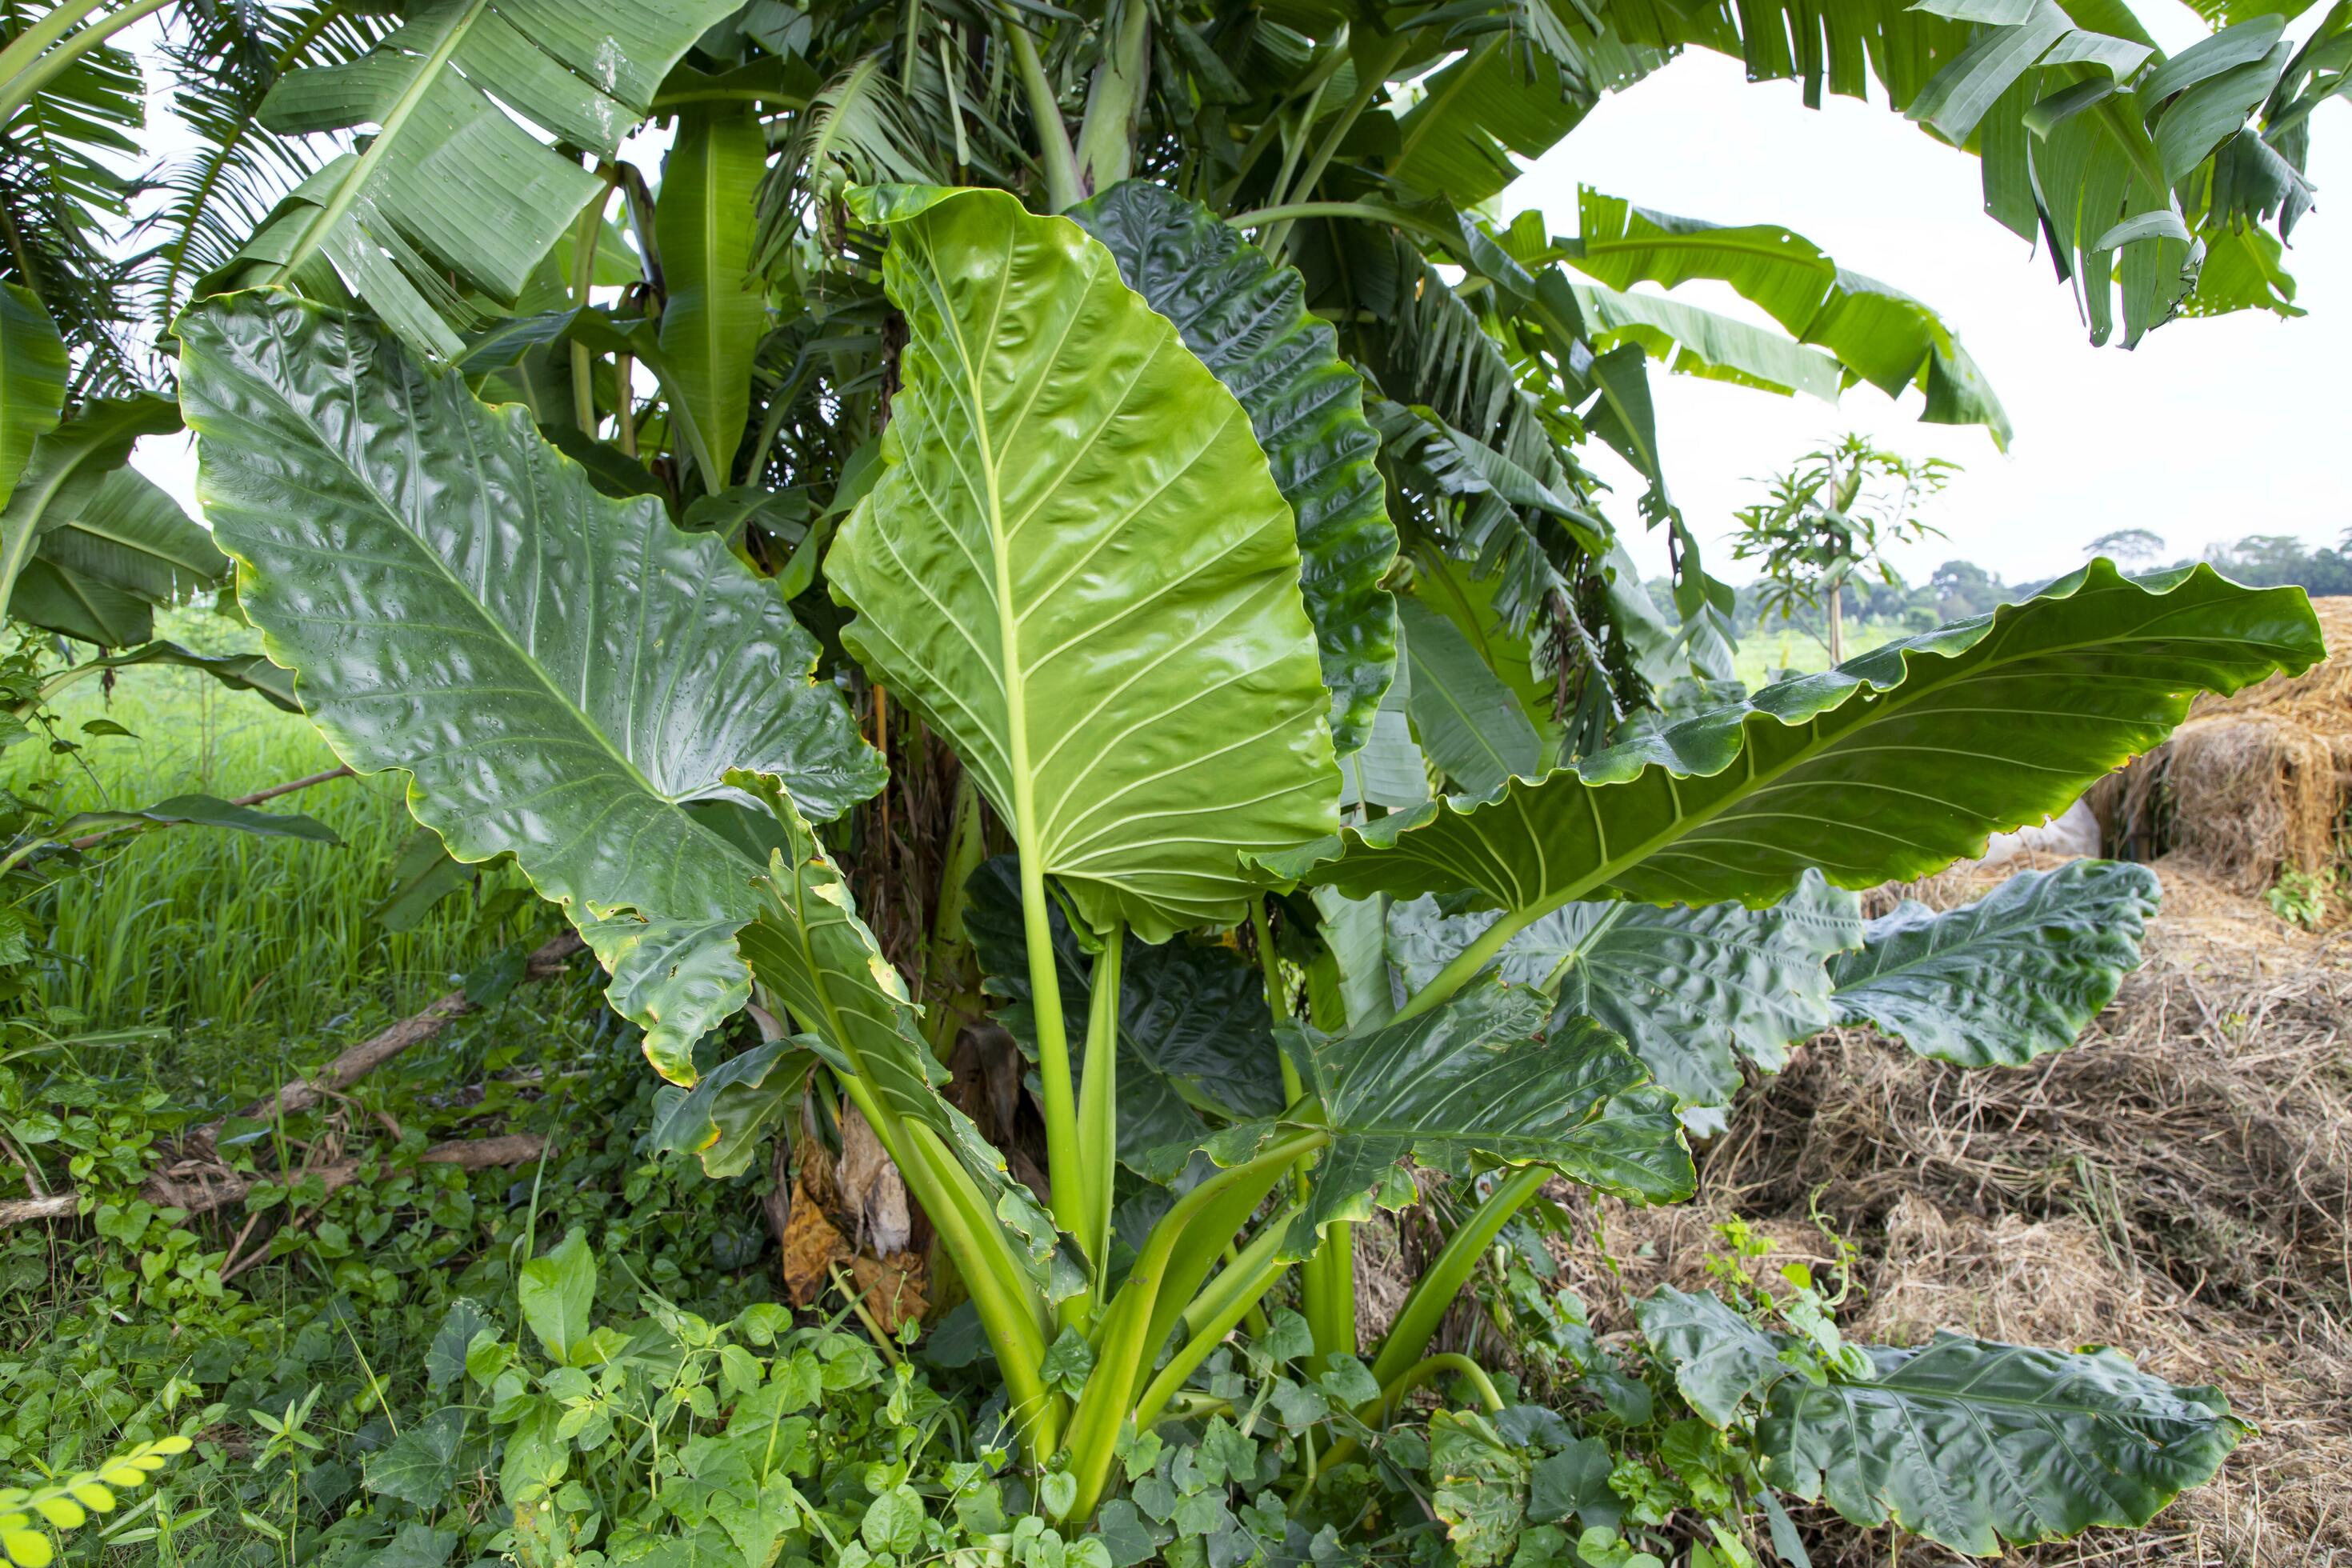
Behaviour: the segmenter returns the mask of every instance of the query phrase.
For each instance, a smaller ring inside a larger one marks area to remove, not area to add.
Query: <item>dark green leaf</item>
[[[1793,1376],[1776,1384],[1757,1445],[1767,1479],[1806,1500],[1823,1500],[1854,1523],[1870,1526],[1887,1521],[1971,1555],[1994,1555],[2004,1542],[2021,1544],[2069,1537],[2095,1525],[2136,1528],[2146,1524],[2179,1491],[2210,1479],[2246,1429],[2214,1389],[2176,1386],[2139,1372],[2115,1350],[2069,1354],[1941,1333],[1922,1350],[1874,1350],[1874,1379],[1818,1385]]]
[[[784,1038],[768,1041],[738,1055],[704,1075],[656,1117],[647,1137],[654,1148],[697,1155],[709,1176],[724,1179],[748,1170],[771,1132],[787,1125],[789,1117],[798,1109],[814,1057],[807,1039]]]
[[[1246,409],[1278,486],[1297,517],[1302,593],[1316,630],[1325,685],[1332,691],[1331,722],[1336,751],[1344,757],[1364,744],[1397,657],[1392,597],[1380,586],[1399,548],[1375,459],[1380,438],[1362,416],[1360,378],[1338,357],[1334,330],[1305,310],[1301,280],[1206,208],[1146,181],[1128,181],[1071,210],[1069,216],[1110,249],[1127,283],[1176,326],[1185,343],[1224,384]]]
[[[1984,849],[1990,835],[2060,812],[2103,773],[2151,749],[2184,718],[2196,690],[2232,691],[2279,670],[2299,674],[2324,653],[2316,622],[2300,589],[2244,589],[2203,566],[2128,580],[2102,559],[2026,602],[1880,647],[1826,672],[1791,679],[1591,756],[1537,783],[1513,782],[1495,803],[1436,803],[1266,862],[1275,870],[1351,894],[1475,891],[1525,922],[1574,900],[1608,892],[1652,902],[1769,901],[1787,896],[1811,865],[1844,888],[1926,875]]]
[[[2139,941],[2161,898],[2158,878],[2145,866],[2082,859],[2052,870],[2020,872],[1981,900],[1939,914],[1912,900],[1866,927],[1861,950],[1834,958],[1830,966],[1839,1022],[1867,1023],[1926,1055],[1966,1066],[2018,1065],[2071,1045],[2114,996],[2123,975],[2140,963]]]
[[[1652,1352],[1672,1370],[1676,1386],[1694,1411],[1715,1427],[1728,1427],[1738,1417],[1744,1401],[1759,1400],[1772,1385],[1795,1369],[1781,1354],[1787,1341],[1762,1331],[1709,1292],[1685,1293],[1665,1285],[1636,1306],[1636,1317]]]
[[[369,1458],[364,1468],[366,1489],[428,1510],[438,1510],[454,1489],[458,1478],[457,1457],[465,1436],[467,1415],[464,1408],[444,1407],[404,1429],[384,1450]]]
[[[1535,985],[1558,997],[1563,1013],[1587,1015],[1621,1035],[1658,1081],[1688,1108],[1727,1106],[1739,1084],[1742,1058],[1768,1072],[1780,1069],[1789,1047],[1828,1027],[1834,1021],[1826,959],[1861,943],[1863,931],[1857,899],[1809,871],[1786,900],[1758,911],[1732,902],[1694,909],[1617,901],[1573,903],[1546,915],[1515,936],[1502,950],[1499,971],[1507,982]],[[1391,907],[1389,951],[1411,990],[1423,985],[1493,921],[1484,915],[1444,916],[1427,898]]]
[[[493,1324],[482,1307],[469,1297],[459,1296],[451,1302],[427,1350],[425,1360],[427,1386],[436,1393],[465,1377],[467,1353],[475,1335]]]
[[[1616,1036],[1588,1019],[1566,1018],[1541,1037],[1550,1008],[1540,993],[1487,980],[1467,985],[1445,1005],[1358,1037],[1336,1038],[1286,1029],[1317,1104],[1294,1119],[1264,1119],[1213,1134],[1199,1146],[1224,1166],[1248,1159],[1286,1126],[1325,1124],[1334,1135],[1316,1166],[1312,1195],[1286,1245],[1295,1256],[1311,1251],[1324,1225],[1369,1218],[1377,1205],[1396,1207],[1412,1195],[1400,1165],[1409,1157],[1424,1165],[1456,1169],[1474,1154],[1513,1165],[1543,1164],[1588,1185],[1646,1203],[1686,1196],[1696,1178],[1667,1095],[1647,1083],[1647,1075]],[[1155,1173],[1165,1178],[1182,1167],[1192,1149],[1178,1144],[1155,1152]]]

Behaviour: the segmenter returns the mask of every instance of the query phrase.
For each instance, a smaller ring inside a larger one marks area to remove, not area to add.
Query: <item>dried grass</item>
[[[2352,660],[2329,658],[2298,679],[2277,676],[2226,698],[2201,697],[2171,739],[2093,792],[2092,800],[2111,841],[2140,859],[2165,853],[2193,863],[2242,893],[2259,895],[2288,869],[2315,873],[2330,864],[2352,795]],[[2352,597],[2314,600],[2328,647],[2345,647],[2352,637]]]

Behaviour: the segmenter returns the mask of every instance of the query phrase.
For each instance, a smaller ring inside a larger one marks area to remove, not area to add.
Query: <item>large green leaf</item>
[[[1330,831],[1339,789],[1311,626],[1300,600],[1295,525],[1238,402],[1119,276],[1110,253],[1069,220],[1031,216],[1003,192],[879,187],[854,194],[856,208],[890,233],[884,281],[909,327],[879,479],[836,537],[825,566],[834,595],[856,613],[842,639],[880,680],[951,741],[992,803],[1015,827],[1027,870],[1059,878],[1083,918],[1098,927],[1125,919],[1146,942],[1242,917],[1251,885],[1239,859]]]
[[[1242,402],[1284,497],[1296,512],[1303,596],[1317,632],[1336,749],[1344,757],[1364,744],[1397,657],[1392,597],[1380,586],[1399,548],[1376,459],[1380,439],[1363,416],[1360,377],[1338,357],[1334,329],[1306,310],[1301,279],[1206,208],[1150,182],[1129,180],[1074,208],[1067,215],[1109,248],[1129,287],[1176,326],[1185,343]]]
[[[1838,1021],[1870,1025],[1925,1055],[1967,1066],[2019,1065],[2070,1045],[2113,998],[2123,976],[2140,963],[2139,941],[2161,898],[2158,878],[2145,866],[2081,859],[2052,870],[2020,872],[1981,900],[1938,914],[1912,900],[1866,926],[1860,949],[1831,961]]]
[[[273,706],[289,713],[302,711],[293,694],[292,674],[257,653],[203,655],[170,641],[156,641],[117,654],[85,661],[80,669],[126,668],[148,663],[165,664],[199,670],[232,689],[254,692]]]
[[[1850,1521],[1868,1527],[1887,1521],[1971,1555],[1995,1555],[2003,1542],[2018,1544],[2069,1537],[2093,1526],[2142,1527],[2179,1492],[2209,1479],[2245,1432],[2217,1389],[2172,1385],[2139,1371],[2115,1350],[2070,1354],[1940,1333],[1924,1349],[1871,1351],[1875,1377],[1819,1384],[1790,1375],[1774,1385],[1756,1444],[1766,1479],[1807,1500],[1824,1500]]]
[[[500,301],[513,302],[541,259],[602,184],[595,174],[516,120],[607,159],[646,110],[663,77],[705,29],[735,7],[730,0],[429,0],[409,7],[400,26],[359,60],[289,71],[262,102],[261,120],[270,131],[292,135],[374,126],[364,152],[337,159],[292,193],[213,288],[284,282],[331,294],[322,259],[412,343],[454,359],[463,345],[440,318],[467,315],[444,273]]]
[[[772,854],[770,871],[760,882],[761,909],[737,939],[752,972],[813,1037],[823,1058],[867,1084],[889,1116],[930,1129],[990,1195],[995,1213],[1041,1274],[1055,1252],[1057,1235],[1051,1218],[1026,1187],[1010,1175],[1003,1158],[940,1092],[948,1079],[919,1031],[918,1008],[856,909],[846,883],[793,802],[772,780],[738,773],[734,782],[764,799],[782,827],[784,844]]]
[[[1397,1207],[1413,1195],[1402,1162],[1457,1169],[1474,1154],[1509,1165],[1542,1164],[1593,1187],[1644,1203],[1687,1197],[1696,1176],[1667,1095],[1648,1083],[1646,1073],[1616,1036],[1590,1019],[1564,1018],[1544,1034],[1550,1004],[1540,993],[1488,980],[1468,986],[1445,1005],[1356,1037],[1334,1037],[1284,1026],[1291,1050],[1311,1091],[1307,1101],[1278,1117],[1242,1123],[1199,1143],[1220,1165],[1240,1164],[1296,1126],[1321,1125],[1334,1135],[1315,1169],[1311,1195],[1285,1245],[1296,1257],[1307,1255],[1325,1225],[1370,1217],[1376,1205]],[[1157,1152],[1151,1163],[1163,1180],[1181,1169],[1195,1145],[1175,1144]]]
[[[56,326],[36,295],[19,283],[0,284],[0,508],[5,508],[32,453],[35,441],[56,428],[61,415],[68,367],[67,352]],[[5,604],[9,579],[0,578],[0,605]]]
[[[1709,1291],[1687,1293],[1664,1285],[1635,1306],[1637,1321],[1651,1352],[1670,1368],[1679,1392],[1700,1417],[1717,1427],[1729,1427],[1748,1402],[1760,1404],[1771,1387],[1795,1369],[1781,1354],[1790,1347],[1789,1338],[1759,1329]]]
[[[2153,748],[2182,720],[2199,689],[2230,692],[2277,671],[2301,673],[2324,655],[2318,626],[2302,590],[2240,588],[2204,565],[2130,580],[2100,559],[2031,600],[1883,647],[1828,671],[1765,687],[1746,700],[1674,722],[1534,782],[1514,782],[1492,803],[1433,803],[1266,862],[1276,872],[1351,893],[1474,892],[1512,912],[1511,930],[1571,900],[1608,893],[1654,902],[1772,901],[1789,894],[1810,865],[1843,888],[1924,875],[1983,850],[1990,835],[2063,810],[2097,777]]]
[[[180,411],[165,397],[143,395],[88,404],[75,416],[33,440],[30,455],[0,515],[0,595],[16,615],[16,587],[40,549],[43,536],[87,503],[112,472],[122,467],[140,436],[167,434],[180,427]],[[136,616],[136,608],[119,608],[100,619],[100,631],[121,628],[121,616]],[[130,595],[118,592],[107,604],[136,605]],[[110,635],[88,637],[88,640],[110,644],[117,640]],[[82,627],[65,627],[68,635],[84,636]],[[70,586],[58,592],[69,599]],[[41,607],[55,607],[53,598]]]
[[[243,602],[274,659],[296,670],[302,704],[341,758],[360,772],[408,769],[410,808],[467,862],[510,851],[537,887],[583,926],[624,910],[667,921],[749,920],[760,866],[688,811],[691,803],[741,795],[723,777],[738,766],[778,774],[811,811],[830,816],[879,787],[884,772],[834,691],[811,680],[816,648],[773,593],[710,538],[675,531],[656,500],[607,499],[536,433],[520,406],[485,407],[456,374],[427,372],[381,327],[283,295],[248,294],[198,310],[183,324],[183,399],[200,440],[200,492],[220,543],[239,560]]]
[[[1867,380],[1892,397],[1916,384],[1927,395],[1922,418],[1931,422],[1984,424],[2003,445],[2011,433],[2006,413],[1956,335],[1932,310],[1886,286],[1843,268],[1810,240],[1774,225],[1727,226],[1653,212],[1584,186],[1580,193],[1580,239],[1570,258],[1575,266],[1620,290],[1644,280],[1672,288],[1698,278],[1723,281],[1763,310],[1801,342],[1828,349],[1855,379]]]
[[[1506,982],[1534,985],[1555,996],[1563,1014],[1588,1016],[1621,1035],[1652,1074],[1689,1110],[1726,1106],[1739,1085],[1742,1058],[1769,1073],[1784,1066],[1789,1047],[1825,1029],[1836,1020],[1826,959],[1862,942],[1858,900],[1809,872],[1788,900],[1757,911],[1736,903],[1661,907],[1626,900],[1574,902],[1535,921],[1502,948],[1498,969]],[[1390,952],[1411,990],[1425,984],[1496,917],[1441,914],[1433,898],[1394,904],[1390,914]]]
[[[1122,947],[1118,1069],[1118,1150],[1122,1162],[1137,1165],[1150,1148],[1201,1134],[1202,1112],[1220,1121],[1270,1114],[1283,1108],[1282,1084],[1262,976],[1237,951],[1178,938],[1162,945],[1129,941]],[[997,1018],[1034,1057],[1036,1044],[1016,858],[1000,855],[983,863],[970,879],[962,922],[991,993],[1009,999]],[[1087,1016],[1093,964],[1057,906],[1049,917],[1066,1018]]]
[[[753,269],[756,195],[765,170],[767,143],[755,107],[745,102],[684,112],[666,164],[654,225],[667,292],[660,313],[659,342],[671,395],[684,416],[679,423],[709,494],[728,487],[748,416],[751,369],[767,328],[765,279]]]

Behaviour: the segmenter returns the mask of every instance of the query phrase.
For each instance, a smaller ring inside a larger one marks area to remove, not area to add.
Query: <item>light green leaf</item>
[[[1464,794],[1478,798],[1492,795],[1508,778],[1538,776],[1542,743],[1514,695],[1447,617],[1415,599],[1406,598],[1398,605],[1410,669],[1408,709],[1423,749]]]
[[[1795,1376],[1776,1384],[1756,1442],[1767,1480],[1807,1500],[1824,1500],[1847,1520],[1867,1527],[1892,1521],[1905,1529],[1971,1555],[1996,1555],[2002,1546],[2067,1538],[2095,1525],[2137,1529],[2184,1489],[2208,1480],[2246,1431],[2214,1388],[2175,1386],[2138,1371],[2117,1351],[2069,1353],[1942,1334],[1918,1350],[1872,1350],[1875,1378],[1816,1385]]]
[[[1565,902],[1610,893],[1652,902],[1770,901],[1787,896],[1811,865],[1844,888],[1926,875],[1983,850],[1990,835],[2062,811],[2099,776],[2153,748],[2183,719],[2198,689],[2229,693],[2279,670],[2299,674],[2324,655],[2317,622],[2300,589],[2242,589],[2204,566],[2128,580],[2101,559],[2029,601],[1879,647],[1832,670],[1783,682],[1592,755],[1537,783],[1513,782],[1494,803],[1434,803],[1266,862],[1276,872],[1357,895],[1471,891],[1515,913],[1481,940],[1494,942]]]
[[[333,279],[320,274],[324,260],[411,343],[454,359],[464,346],[440,320],[470,315],[444,273],[502,303],[517,300],[536,266],[603,184],[594,174],[519,122],[609,159],[649,104],[663,77],[706,29],[733,8],[732,0],[427,0],[360,59],[291,70],[273,86],[260,110],[263,125],[283,134],[375,127],[364,153],[334,160],[283,201],[231,267],[202,286],[218,290],[275,282],[331,295]]]
[[[1760,910],[1728,902],[1696,909],[1622,901],[1574,902],[1531,923],[1502,949],[1498,970],[1507,983],[1533,985],[1558,998],[1563,1013],[1588,1016],[1621,1035],[1655,1079],[1688,1108],[1725,1107],[1740,1084],[1740,1059],[1770,1072],[1784,1066],[1789,1047],[1825,1029],[1835,1020],[1826,960],[1863,941],[1858,900],[1809,871],[1786,900]],[[1492,922],[1493,916],[1442,916],[1430,898],[1392,906],[1389,948],[1410,989],[1419,989]]]
[[[694,816],[692,803],[743,797],[722,776],[736,766],[780,774],[818,815],[831,816],[879,787],[884,771],[833,689],[812,683],[816,647],[772,592],[712,539],[675,531],[656,500],[607,499],[539,436],[520,406],[485,407],[457,375],[426,372],[380,327],[284,296],[247,295],[198,310],[183,323],[183,395],[200,438],[200,492],[220,543],[240,561],[244,604],[274,659],[295,669],[303,705],[341,757],[361,772],[408,769],[410,809],[469,863],[510,851],[537,887],[582,925],[628,910],[666,921],[750,919],[760,865]]]
[[[667,372],[666,380],[708,493],[716,494],[727,489],[747,421],[752,365],[768,328],[764,278],[753,269],[757,195],[766,167],[767,142],[754,105],[739,103],[685,111],[667,160],[654,220],[667,293],[661,314],[658,341]]]
[[[1784,393],[1801,392],[1834,404],[1841,389],[1840,365],[1831,357],[1763,328],[1657,294],[1624,292],[1593,285],[1570,284],[1595,350],[1602,353],[1622,342],[1634,342],[1674,372]]]
[[[57,428],[61,413],[68,363],[66,350],[55,325],[37,296],[19,283],[0,284],[0,508],[5,508],[30,458],[36,440]],[[0,576],[0,605],[5,605],[10,580]]]
[[[574,1350],[587,1342],[597,1276],[596,1266],[583,1229],[576,1225],[547,1254],[525,1262],[519,1272],[517,1287],[519,1304],[526,1322],[551,1357],[560,1364],[570,1364]]]
[[[1688,1195],[1696,1177],[1667,1095],[1648,1083],[1646,1073],[1616,1036],[1589,1019],[1569,1018],[1546,1030],[1550,1003],[1538,992],[1487,980],[1468,985],[1444,1006],[1346,1038],[1284,1029],[1310,1091],[1308,1103],[1281,1116],[1236,1125],[1199,1143],[1221,1166],[1245,1162],[1292,1127],[1323,1124],[1334,1134],[1315,1168],[1312,1194],[1284,1245],[1292,1257],[1311,1252],[1324,1226],[1370,1217],[1377,1203],[1394,1208],[1412,1196],[1402,1162],[1455,1169],[1474,1155],[1511,1165],[1541,1164],[1588,1185],[1639,1202],[1668,1202]],[[1164,1180],[1182,1167],[1192,1148],[1180,1143],[1154,1152],[1152,1173]]]
[[[1033,216],[1003,192],[879,187],[853,194],[857,211],[890,234],[885,285],[909,324],[880,479],[837,535],[825,564],[833,595],[856,614],[842,639],[887,689],[950,739],[991,802],[1014,827],[1026,868],[1059,878],[1084,920],[1099,928],[1124,919],[1145,942],[1242,918],[1251,886],[1239,856],[1297,843],[1333,826],[1339,788],[1311,626],[1300,601],[1295,525],[1238,402],[1119,276],[1110,253],[1067,219]]]
[[[1925,1055],[1967,1066],[2019,1065],[2072,1044],[2113,998],[2124,974],[2140,964],[2139,941],[2161,898],[2158,878],[2145,866],[2081,859],[2049,871],[2020,872],[1982,900],[1939,914],[1908,900],[1889,915],[1868,923],[1861,948],[1830,962],[1838,1021],[1870,1025]]]
[[[1379,437],[1363,416],[1360,377],[1338,356],[1334,329],[1306,310],[1302,280],[1206,208],[1146,181],[1128,181],[1071,210],[1068,216],[1110,249],[1128,285],[1176,326],[1185,343],[1242,402],[1284,497],[1296,513],[1305,603],[1318,638],[1336,750],[1343,758],[1363,745],[1395,665],[1397,637],[1391,596],[1380,586],[1399,549],[1378,468]]]

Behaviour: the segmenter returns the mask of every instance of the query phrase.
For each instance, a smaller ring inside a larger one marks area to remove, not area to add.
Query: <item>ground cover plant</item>
[[[206,1384],[248,1382],[263,1438],[237,1515],[293,1561],[330,1548],[391,1563],[1006,1554],[1038,1563],[1447,1554],[1472,1563],[1804,1561],[1784,1496],[1977,1553],[2148,1519],[2219,1465],[2243,1430],[2216,1393],[2144,1374],[2122,1353],[1948,1337],[1908,1349],[1847,1343],[1826,1281],[1642,1300],[1638,1346],[1601,1346],[1573,1295],[1531,1299],[1550,1383],[1433,1345],[1458,1296],[1557,1179],[1644,1205],[1685,1199],[1743,1082],[1829,1025],[1865,1023],[1926,1058],[1988,1069],[2066,1049],[2115,993],[2158,894],[2144,869],[2099,862],[2023,876],[1958,909],[1863,915],[1857,890],[1938,872],[2163,742],[2193,699],[2306,670],[2325,651],[2302,592],[2094,562],[2032,595],[1748,693],[1730,681],[1730,609],[1660,468],[1650,365],[1824,396],[1862,379],[2006,437],[2000,405],[1941,316],[1766,225],[1727,230],[1585,192],[1575,237],[1482,216],[1525,155],[1689,47],[1741,53],[1754,75],[1866,89],[1982,159],[1989,212],[2048,243],[2100,339],[2187,313],[2288,306],[2278,242],[2303,213],[2309,113],[2341,84],[2352,16],[2240,19],[2167,60],[2124,10],[1855,5],[1801,15],[1533,8],[872,10],[668,1],[616,7],[190,8],[172,36],[183,106],[207,136],[129,262],[100,253],[99,222],[131,194],[94,153],[137,114],[118,30],[165,6],[72,3],[12,20],[0,96],[26,185],[5,307],[0,592],[23,635],[5,670],[15,742],[79,764],[131,726],[68,707],[125,673],[213,680],[316,727],[332,773],[398,774],[415,823],[376,921],[477,944],[443,999],[334,1057],[184,1113],[47,1063],[166,1020],[52,932],[92,934],[148,842],[227,831],[327,845],[335,826],[279,802],[198,792],[82,805],[54,773],[8,797],[10,1037],[49,1072],[14,1119],[30,1188],[12,1219],[84,1217],[118,1246],[71,1265],[142,1305],[211,1302],[268,1258],[332,1280],[304,1365],[364,1310],[408,1361],[331,1389],[238,1348],[108,1418],[156,1441]],[[948,1303],[919,1374],[889,1292],[854,1278],[822,1329],[656,1260],[746,1194],[797,1217],[810,1158],[871,1145],[912,1205],[877,1220]],[[565,986],[582,943],[606,973],[611,1016],[562,1016],[580,1066],[551,1075],[492,1047],[356,1144],[336,1095],[462,1018]],[[1358,1231],[1441,1183],[1466,1201],[1381,1334],[1358,1322]],[[1640,516],[1675,541],[1671,616],[1639,584],[1577,448],[1599,439],[1643,475]],[[123,462],[135,439],[193,429],[205,527]],[[261,636],[210,653],[153,637],[158,614],[204,597]],[[644,1131],[614,1140],[541,1211],[561,1135],[583,1114]],[[1630,288],[1703,278],[1746,294],[1780,333]],[[244,988],[163,987],[235,1024],[294,956]],[[144,366],[120,329],[142,289],[171,363]],[[217,1254],[184,1221],[235,1204],[249,1217]],[[351,1464],[311,1428],[320,1402],[359,1429]],[[657,170],[620,155],[645,119],[668,131]],[[766,1190],[694,1188],[675,1156]]]

